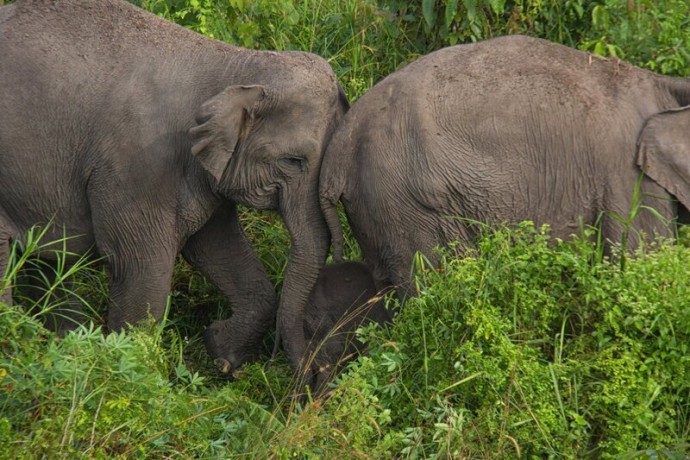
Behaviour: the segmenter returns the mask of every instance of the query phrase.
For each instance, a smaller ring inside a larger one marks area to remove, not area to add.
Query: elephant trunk
[[[303,328],[306,302],[328,255],[329,241],[328,229],[320,208],[316,190],[312,190],[307,200],[291,196],[281,197],[281,212],[285,223],[291,236],[291,248],[279,305],[277,319],[277,340],[281,340],[291,366],[300,378],[305,370],[304,356],[306,351],[306,341]]]

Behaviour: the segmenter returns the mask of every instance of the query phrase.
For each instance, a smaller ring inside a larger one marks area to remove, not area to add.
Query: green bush
[[[690,432],[690,310],[687,248],[664,243],[654,250],[640,251],[624,269],[602,257],[594,244],[587,241],[550,244],[547,229],[524,224],[514,231],[500,231],[484,236],[473,254],[466,258],[446,257],[439,271],[421,266],[416,279],[421,296],[405,303],[391,331],[377,334],[369,355],[354,365],[349,378],[360,383],[357,391],[348,390],[349,379],[338,393],[340,407],[356,406],[362,394],[368,394],[385,416],[385,436],[375,429],[383,422],[372,418],[367,429],[379,434],[374,443],[404,458],[553,458],[611,457],[645,451],[678,459],[690,452],[686,441]],[[338,419],[340,411],[325,417]]]
[[[401,0],[381,1],[397,18],[397,28],[405,33],[416,44],[419,51],[425,53],[441,47],[509,34],[525,34],[588,50],[601,55],[619,57],[660,73],[683,76],[690,74],[690,4],[684,0],[598,0],[594,1],[576,0],[424,0],[420,2]]]
[[[363,328],[360,335],[370,346],[370,353],[351,364],[328,399],[306,404],[289,396],[297,390],[282,356],[269,370],[258,364],[247,366],[235,382],[220,382],[205,361],[198,336],[187,336],[173,325],[144,324],[130,333],[104,336],[97,327],[86,327],[58,339],[18,307],[0,306],[0,446],[0,457],[70,456],[74,455],[140,457],[179,455],[224,457],[243,454],[257,457],[432,458],[595,457],[610,458],[620,454],[678,457],[690,453],[686,440],[690,431],[690,358],[689,247],[663,242],[639,250],[624,266],[609,261],[589,238],[567,242],[551,242],[547,229],[525,223],[513,230],[489,231],[464,258],[447,251],[438,270],[429,268],[420,258],[416,279],[419,296],[403,305],[392,329]]]

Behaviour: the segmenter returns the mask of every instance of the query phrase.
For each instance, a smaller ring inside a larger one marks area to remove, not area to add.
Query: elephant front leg
[[[277,305],[274,286],[268,278],[263,266],[250,245],[242,229],[233,203],[226,203],[218,209],[204,227],[190,238],[183,249],[182,254],[191,265],[213,281],[226,296],[231,304],[233,312],[231,319],[214,322],[207,330],[205,338],[207,349],[211,357],[227,361],[224,371],[229,372],[247,362],[257,359],[262,350],[262,341],[266,334],[274,323]]]
[[[175,245],[163,247],[158,251],[152,251],[148,247],[144,255],[135,253],[115,256],[109,256],[110,300],[107,324],[110,332],[119,331],[129,325],[133,325],[150,317],[159,320],[163,318],[174,271],[175,253],[171,248]]]

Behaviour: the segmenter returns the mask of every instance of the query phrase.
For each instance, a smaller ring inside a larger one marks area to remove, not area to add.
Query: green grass
[[[313,402],[292,398],[297,389],[282,354],[269,368],[266,360],[244,367],[233,382],[220,378],[204,351],[200,336],[204,325],[231,312],[219,290],[180,260],[174,278],[166,322],[143,324],[127,335],[100,333],[107,296],[102,270],[83,259],[73,268],[57,263],[54,278],[69,284],[43,280],[48,293],[34,309],[29,298],[12,307],[0,305],[0,458],[586,458],[686,458],[690,453],[690,244],[690,233],[683,228],[679,243],[661,242],[641,247],[635,254],[612,261],[605,258],[593,232],[571,242],[548,243],[548,230],[523,223],[515,228],[486,231],[470,254],[461,259],[445,254],[439,270],[429,269],[420,257],[415,278],[420,295],[404,306],[391,329],[364,328],[360,336],[369,343],[369,354],[350,364],[328,399]],[[567,2],[447,1],[423,2],[356,0],[141,0],[136,3],[195,30],[226,41],[253,48],[309,50],[328,58],[352,101],[383,77],[418,56],[440,46],[512,32],[528,33],[604,54],[615,54],[657,71],[681,76],[688,73],[688,4],[679,0]],[[244,227],[279,292],[290,240],[277,215],[242,209]],[[78,294],[94,322],[61,338],[46,330],[41,324],[65,293]],[[16,252],[4,288],[37,250],[54,250],[64,259],[60,246],[45,246],[37,231],[29,235],[23,253]],[[361,253],[346,225],[346,257],[357,259]],[[644,209],[637,208],[620,221],[625,225]]]

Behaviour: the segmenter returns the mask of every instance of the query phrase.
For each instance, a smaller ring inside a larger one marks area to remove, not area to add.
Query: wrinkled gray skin
[[[325,266],[319,276],[305,308],[304,332],[308,342],[308,355],[311,359],[312,379],[311,384],[314,394],[321,394],[330,380],[335,376],[345,363],[363,351],[364,345],[356,338],[354,333],[358,327],[371,322],[383,325],[392,319],[391,313],[386,307],[382,297],[378,297],[373,275],[363,262],[343,262]]]
[[[322,58],[302,52],[260,52],[233,47],[201,36],[119,0],[21,0],[0,10],[0,269],[6,271],[10,241],[18,238],[33,225],[54,222],[45,240],[60,238],[66,230],[70,252],[105,257],[109,274],[111,302],[108,313],[108,329],[117,330],[151,315],[161,319],[169,291],[175,258],[178,253],[217,284],[233,305],[233,316],[215,349],[235,367],[256,356],[262,339],[275,320],[276,306],[274,289],[239,225],[236,204],[279,211],[293,238],[278,317],[283,336],[296,338],[286,344],[288,355],[295,368],[306,345],[301,341],[304,304],[326,258],[330,240],[318,201],[317,178],[326,141],[348,105],[329,65]],[[2,299],[9,302],[12,292],[5,292]]]
[[[628,217],[638,178],[643,170],[641,204],[655,208],[665,219],[673,220],[690,206],[690,107],[690,80],[660,76],[615,59],[605,59],[539,39],[513,35],[478,43],[445,48],[422,58],[387,77],[357,101],[333,135],[322,164],[320,187],[322,206],[339,253],[343,242],[334,206],[341,199],[365,258],[371,265],[378,284],[404,285],[409,279],[414,252],[421,251],[434,261],[433,246],[456,240],[466,243],[473,238],[477,227],[453,216],[491,223],[529,220],[551,224],[553,237],[566,238],[579,232],[578,220],[593,226],[602,212],[601,235],[612,242],[621,242],[623,226],[610,216]],[[648,235],[671,235],[674,229],[644,209],[634,221],[634,228]],[[631,248],[640,243],[633,237]]]

